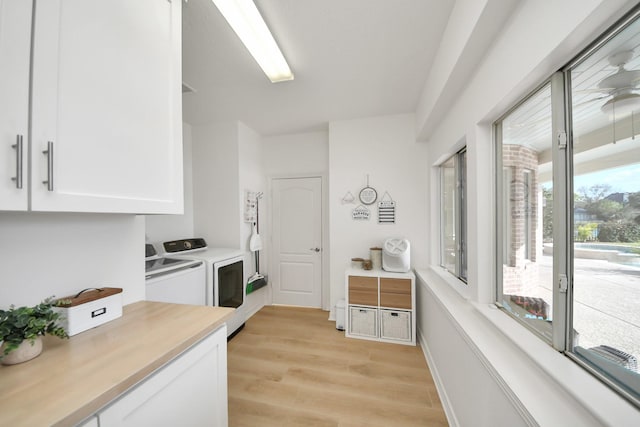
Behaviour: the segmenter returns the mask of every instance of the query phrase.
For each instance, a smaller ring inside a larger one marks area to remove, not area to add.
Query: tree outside
[[[633,243],[640,242],[640,192],[626,193],[612,192],[611,187],[605,184],[599,184],[586,188],[582,186],[574,196],[574,209],[582,214],[581,218],[575,217],[576,241],[596,240],[600,242],[610,242]]]

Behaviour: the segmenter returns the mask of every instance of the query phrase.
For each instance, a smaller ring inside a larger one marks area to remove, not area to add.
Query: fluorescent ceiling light
[[[267,26],[252,0],[212,0],[254,58],[272,82],[291,81],[294,77],[284,57]]]

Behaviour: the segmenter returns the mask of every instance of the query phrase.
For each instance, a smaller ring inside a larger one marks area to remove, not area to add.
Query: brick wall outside
[[[502,148],[503,156],[503,168],[510,168],[510,182],[504,184],[508,190],[510,222],[508,256],[508,264],[503,266],[503,292],[507,294],[526,295],[527,291],[533,288],[537,285],[538,270],[536,262],[537,233],[538,219],[537,215],[538,207],[538,178],[537,174],[538,164],[537,152],[524,146],[504,144]],[[525,233],[529,233],[530,249],[529,257],[527,258],[525,241],[527,237]],[[525,175],[529,171],[530,183],[527,196],[526,180]],[[528,231],[526,224],[528,218],[529,224]]]

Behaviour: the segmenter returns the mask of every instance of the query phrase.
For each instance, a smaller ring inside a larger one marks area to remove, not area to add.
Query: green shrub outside
[[[624,222],[620,223],[608,222],[599,224],[598,241],[603,242],[616,242],[629,243],[640,242],[640,225],[633,222]],[[577,233],[580,233],[579,228]]]

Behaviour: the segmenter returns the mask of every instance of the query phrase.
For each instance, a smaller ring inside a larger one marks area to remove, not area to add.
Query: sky
[[[574,190],[578,190],[583,187],[588,188],[598,184],[603,184],[610,185],[611,189],[611,193],[620,192],[636,192],[640,191],[640,163],[630,165],[582,175],[574,177]]]

